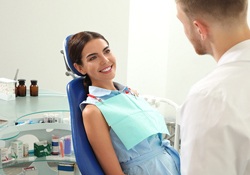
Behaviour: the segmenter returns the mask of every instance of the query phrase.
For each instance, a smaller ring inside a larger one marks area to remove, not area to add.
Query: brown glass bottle
[[[37,80],[31,80],[30,91],[30,96],[38,96],[38,89]]]
[[[17,88],[18,96],[24,97],[25,95],[26,97],[26,88],[25,81],[27,80],[23,79],[20,79],[18,80],[19,84]]]

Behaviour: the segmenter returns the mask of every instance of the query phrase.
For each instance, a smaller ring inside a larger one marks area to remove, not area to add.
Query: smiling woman
[[[70,38],[68,44],[68,50],[69,56],[73,64],[77,71],[86,77],[87,81],[84,85],[88,95],[87,99],[80,104],[84,126],[89,142],[105,174],[115,174],[119,175],[128,174],[132,175],[136,174],[145,175],[163,174],[170,175],[179,175],[179,155],[177,151],[171,147],[169,141],[163,139],[163,134],[169,134],[168,130],[165,124],[164,117],[156,110],[151,107],[144,99],[140,97],[132,90],[128,87],[113,81],[116,73],[116,59],[110,47],[108,42],[100,33],[86,31],[77,33]]]

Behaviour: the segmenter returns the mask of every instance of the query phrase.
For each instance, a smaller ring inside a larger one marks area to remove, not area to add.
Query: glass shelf
[[[10,149],[10,144],[13,140],[29,135],[35,136],[39,140],[47,140],[51,139],[51,135],[55,134],[61,137],[71,134],[71,130],[69,120],[69,108],[67,96],[66,94],[51,91],[39,90],[39,95],[35,97],[29,96],[29,91],[27,91],[27,96],[23,97],[16,97],[16,99],[10,101],[0,100],[0,141],[4,142],[6,147]],[[32,163],[32,165],[36,165],[40,172],[47,174],[57,174],[57,172],[51,170],[48,166],[47,162],[63,162],[76,163],[75,158],[73,154],[70,156],[65,156],[63,157],[59,155],[57,156],[53,155],[44,157],[38,157],[31,155],[28,157],[17,159],[11,159],[10,161],[2,162],[0,159],[0,174],[4,174],[4,169],[10,169],[11,167],[22,166],[28,163]],[[53,122],[45,122],[45,118],[49,119],[53,118]]]
[[[7,140],[12,139],[18,136],[20,132],[17,127],[7,126],[0,128],[0,140]]]
[[[54,125],[45,125],[45,123],[41,124],[27,124],[23,127],[15,126],[16,122],[22,121],[24,122],[30,119],[29,116],[33,119],[38,116],[41,118],[42,114],[51,113],[60,114],[61,121],[62,119],[63,121],[64,113],[69,113],[69,107],[67,97],[65,94],[49,91],[41,90],[38,96],[34,97],[28,95],[24,97],[16,97],[16,99],[10,101],[0,100],[0,117],[1,121],[0,126],[0,140],[6,140],[14,138],[18,136],[24,129],[26,130],[45,129],[50,129],[47,127],[51,127],[51,129],[55,129],[59,127],[64,127],[61,122]]]
[[[26,116],[38,113],[42,113],[47,112],[69,111],[69,107],[67,97],[65,94],[41,90],[41,91],[37,97],[33,97],[28,95],[24,97],[16,97],[16,99],[10,101],[0,100],[0,119],[3,119],[8,120],[8,123],[19,120],[20,119]]]
[[[76,162],[75,157],[73,154],[70,156],[66,156],[62,157],[61,155],[53,155],[42,157],[30,156],[18,159],[13,159],[9,161],[3,162],[2,163],[2,168],[0,166],[0,169],[6,168],[8,167],[15,166],[22,164],[36,162],[67,162],[74,163]]]
[[[33,134],[35,133],[34,131],[37,130],[44,130],[49,129],[54,130],[54,129],[58,130],[62,130],[69,131],[71,130],[70,125],[71,124],[63,123],[39,123],[35,124],[26,124],[22,125],[10,126],[4,127],[0,129],[0,140],[2,140],[4,141],[12,139],[18,136],[22,132],[29,131],[33,131],[33,133]]]

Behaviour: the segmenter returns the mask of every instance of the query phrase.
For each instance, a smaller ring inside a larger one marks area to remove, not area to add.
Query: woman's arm
[[[110,136],[110,129],[105,120],[102,114],[98,108],[94,105],[87,105],[83,111],[82,115],[87,136],[90,143],[99,162],[106,175],[124,175],[121,168],[117,157],[112,144]]]

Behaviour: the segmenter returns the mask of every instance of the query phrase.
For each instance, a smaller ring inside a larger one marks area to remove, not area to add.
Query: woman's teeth
[[[106,68],[100,71],[103,72],[107,72],[111,70],[111,67],[107,67],[109,68]]]

